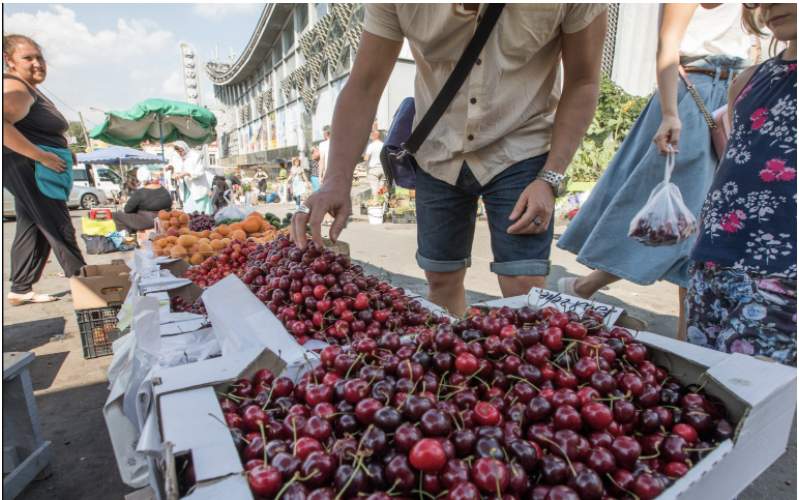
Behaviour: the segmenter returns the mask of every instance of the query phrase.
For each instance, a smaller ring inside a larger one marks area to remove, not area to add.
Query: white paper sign
[[[587,310],[592,309],[602,315],[605,319],[606,328],[612,328],[616,321],[624,310],[620,307],[614,306],[563,294],[556,291],[546,290],[534,287],[528,294],[526,298],[526,303],[537,310],[549,306],[553,306],[562,311],[573,311],[581,315]]]

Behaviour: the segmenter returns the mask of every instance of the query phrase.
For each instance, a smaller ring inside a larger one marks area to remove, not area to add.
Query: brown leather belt
[[[708,68],[693,67],[689,66],[684,67],[685,72],[690,73],[698,73],[705,74],[712,77],[716,77],[716,70]],[[719,78],[726,80],[729,76],[729,70],[724,70],[720,72]]]

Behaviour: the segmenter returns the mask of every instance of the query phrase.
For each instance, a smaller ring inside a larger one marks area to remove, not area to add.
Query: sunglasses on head
[[[749,9],[747,10],[752,10],[757,8],[760,7],[760,3],[743,3],[744,8]]]

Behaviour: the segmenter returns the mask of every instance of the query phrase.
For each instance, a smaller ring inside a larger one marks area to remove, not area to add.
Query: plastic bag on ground
[[[642,209],[632,219],[628,236],[648,246],[670,246],[687,240],[697,229],[697,224],[694,216],[685,205],[679,187],[669,181],[675,165],[673,149],[669,145],[669,152],[667,157],[665,179],[654,188],[648,200]]]
[[[214,221],[219,222],[225,219],[244,219],[251,213],[258,210],[253,206],[233,206],[231,201],[230,205],[223,208],[214,214]]]

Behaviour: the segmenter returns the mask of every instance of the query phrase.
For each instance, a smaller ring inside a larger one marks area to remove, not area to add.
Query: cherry
[[[556,485],[564,483],[570,475],[570,471],[567,462],[561,457],[554,455],[545,455],[540,458],[539,464],[539,468],[542,480],[546,483],[552,485]]]
[[[729,421],[722,419],[716,422],[714,433],[714,441],[719,442],[733,438],[735,432],[735,428]],[[688,440],[690,444],[691,443],[696,442]]]
[[[601,403],[595,402],[584,405],[581,409],[581,414],[584,422],[591,428],[598,431],[606,429],[613,420],[613,413],[608,407]]]
[[[481,500],[481,496],[477,487],[472,482],[460,482],[462,483],[455,484],[449,491],[447,495],[447,500]]]
[[[503,492],[507,489],[509,482],[508,472],[504,464],[496,459],[481,458],[476,461],[472,467],[472,476],[474,483],[481,492],[486,493],[490,493],[499,491]]]
[[[449,459],[446,463],[440,470],[439,475],[441,485],[448,490],[458,483],[467,482],[471,481],[471,469],[467,463],[458,459]]]
[[[309,487],[314,488],[327,484],[330,480],[336,467],[336,460],[328,454],[322,451],[315,451],[307,456],[300,467],[300,474],[304,477],[309,478],[305,482]]]
[[[474,433],[471,429],[465,428],[454,432],[451,437],[456,452],[456,456],[465,457],[471,454],[477,441],[477,439]]]
[[[662,493],[665,488],[664,484],[659,478],[649,474],[640,474],[635,480],[632,491],[636,496],[642,500],[652,500]]]
[[[373,423],[375,413],[383,408],[383,404],[378,400],[371,398],[364,398],[356,404],[355,411],[356,416],[360,422],[367,425]]]
[[[604,448],[595,448],[590,450],[589,450],[586,456],[586,465],[598,473],[603,476],[608,473],[613,471],[616,467],[616,461],[614,455],[608,450]]]
[[[583,420],[579,412],[573,406],[561,406],[555,410],[553,417],[553,423],[557,429],[568,429],[574,431],[579,431],[583,425]]]
[[[386,432],[394,432],[399,427],[402,422],[401,414],[393,407],[384,407],[377,410],[373,415],[372,422],[375,426]]]
[[[681,437],[689,444],[695,444],[699,439],[698,434],[694,428],[686,424],[681,423],[673,426],[672,431],[673,434]]]
[[[667,477],[672,478],[678,478],[683,476],[689,471],[689,467],[685,463],[675,462],[669,462],[664,468],[663,472]]]
[[[610,446],[610,450],[613,454],[619,466],[629,470],[633,468],[641,453],[641,446],[635,439],[625,436],[621,436],[616,438]]]
[[[436,409],[427,411],[423,414],[420,420],[420,429],[425,436],[432,437],[436,437],[441,436],[445,437],[450,435],[452,429],[451,418],[443,412]]]
[[[428,438],[424,438],[417,442],[413,447],[409,455],[410,462],[416,469],[428,472],[437,471],[441,469],[446,464],[447,460],[446,454],[443,447],[438,441]]]
[[[248,475],[248,482],[253,492],[262,497],[272,497],[278,493],[282,486],[282,477],[280,472],[275,467],[259,465],[253,468]]]
[[[343,464],[338,467],[335,472],[333,478],[333,485],[335,490],[339,492],[339,495],[345,498],[353,498],[357,497],[358,493],[365,490],[368,483],[368,477],[361,467],[356,468],[347,464]]]
[[[598,500],[602,498],[604,486],[601,478],[598,473],[593,470],[586,468],[570,478],[567,484],[579,497],[582,500]]]
[[[364,433],[362,437],[360,446],[362,450],[365,450],[371,453],[371,456],[379,456],[388,448],[388,439],[384,431],[371,425]]]
[[[404,423],[397,428],[394,437],[395,445],[399,451],[406,453],[410,452],[414,445],[424,437],[419,429],[408,423]]]
[[[498,424],[500,417],[500,413],[494,405],[486,402],[480,402],[475,406],[474,413],[474,418],[480,425],[493,426]]]
[[[416,472],[412,467],[408,457],[401,454],[393,457],[388,463],[386,467],[386,477],[389,483],[393,485],[394,489],[404,494],[410,493],[414,488],[418,486],[418,476]]]

